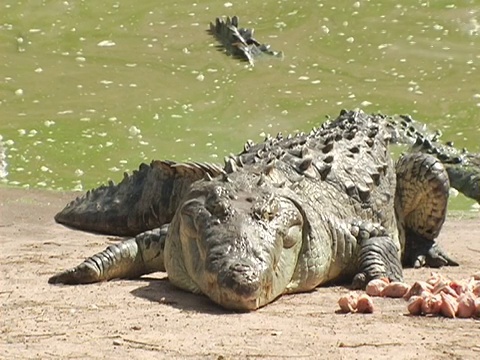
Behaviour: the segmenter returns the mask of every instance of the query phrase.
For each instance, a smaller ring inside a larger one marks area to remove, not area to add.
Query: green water
[[[445,138],[474,152],[480,152],[480,33],[480,5],[475,1],[270,1],[266,2],[188,1],[167,2],[163,1],[12,1],[4,0],[0,6],[0,132],[6,149],[7,175],[2,181],[10,185],[54,189],[88,189],[109,179],[120,180],[123,172],[135,169],[140,162],[155,159],[195,160],[217,162],[230,152],[238,153],[246,139],[261,140],[265,134],[309,129],[322,122],[327,114],[335,116],[341,108],[362,108],[367,112],[407,113],[443,131]],[[205,31],[214,17],[239,14],[241,26],[254,27],[256,38],[285,53],[285,60],[261,60],[252,68],[217,51],[215,40]],[[452,207],[468,209],[473,203],[458,197]]]

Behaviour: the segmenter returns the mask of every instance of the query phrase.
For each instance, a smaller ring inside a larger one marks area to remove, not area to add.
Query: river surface
[[[163,159],[221,162],[224,156],[241,150],[246,139],[261,141],[266,134],[306,131],[324,121],[326,115],[336,116],[342,108],[360,108],[368,112],[407,113],[443,132],[443,138],[474,152],[480,152],[480,6],[479,1],[389,1],[291,1],[185,1],[131,0],[94,2],[90,1],[3,1],[0,7],[0,134],[4,149],[0,159],[8,167],[0,176],[7,185],[62,190],[85,190],[99,185],[108,179],[121,180],[123,172],[135,170],[141,162]],[[252,67],[219,51],[215,39],[205,31],[216,17],[237,14],[242,27],[254,27],[256,39],[284,52],[284,59],[264,59]],[[453,201],[453,208],[470,209],[473,203],[460,196]]]

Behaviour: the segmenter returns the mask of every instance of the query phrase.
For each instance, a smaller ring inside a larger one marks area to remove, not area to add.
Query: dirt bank
[[[77,264],[85,257],[101,250],[115,239],[71,230],[54,223],[53,215],[72,199],[72,194],[0,188],[0,359],[103,359],[107,358],[126,359],[198,358],[217,359],[287,358],[304,359],[472,359],[480,357],[480,321],[406,316],[406,305],[403,300],[375,299],[376,312],[371,315],[341,315],[335,313],[339,296],[348,291],[342,287],[321,288],[311,293],[283,297],[274,303],[256,312],[243,314],[225,312],[203,297],[182,292],[169,285],[165,274],[155,274],[136,281],[116,281],[92,285],[67,287],[47,285],[47,280],[53,273]],[[479,271],[480,239],[479,214],[474,214],[465,219],[449,218],[439,239],[443,247],[463,265],[457,268],[441,269],[443,274],[460,279]],[[428,277],[429,269],[413,270],[407,269],[404,276],[408,282]]]

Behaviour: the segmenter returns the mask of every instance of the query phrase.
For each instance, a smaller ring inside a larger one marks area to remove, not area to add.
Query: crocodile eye
[[[229,202],[225,200],[219,200],[221,201],[216,201],[209,210],[211,214],[219,218],[223,218],[227,217],[230,214],[231,210],[230,212],[231,207]]]
[[[272,221],[279,212],[279,203],[272,198],[270,198],[255,204],[253,207],[253,213],[256,219],[266,221]]]
[[[229,193],[225,189],[221,187],[215,187],[206,200],[205,207],[210,214],[219,219],[223,219],[229,216],[232,212],[231,197]]]
[[[276,207],[270,207],[266,209],[263,216],[265,220],[271,221],[278,213],[278,208]]]
[[[190,238],[196,238],[198,234],[197,223],[197,217],[206,218],[211,215],[206,211],[204,210],[202,202],[196,199],[192,199],[187,201],[182,205],[181,210],[181,215],[180,220],[182,224],[180,228],[182,233],[186,236]]]

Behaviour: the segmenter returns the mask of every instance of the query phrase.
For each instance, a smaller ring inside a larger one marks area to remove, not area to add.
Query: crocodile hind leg
[[[154,229],[140,234],[133,238],[129,239],[117,244],[111,245],[103,251],[88,258],[83,262],[77,266],[57,274],[51,277],[48,282],[52,284],[85,284],[109,280],[117,278],[136,278],[142,275],[158,271],[165,271],[164,262],[164,248],[168,225],[165,225],[160,228]]]
[[[445,219],[450,186],[447,172],[440,161],[431,155],[419,153],[404,154],[397,163],[396,169],[397,179],[395,205],[397,216],[405,231],[405,249],[403,262],[407,266],[419,267],[423,266],[438,267],[449,265],[457,267],[458,263],[451,259],[438,245],[435,241],[443,225]]]

